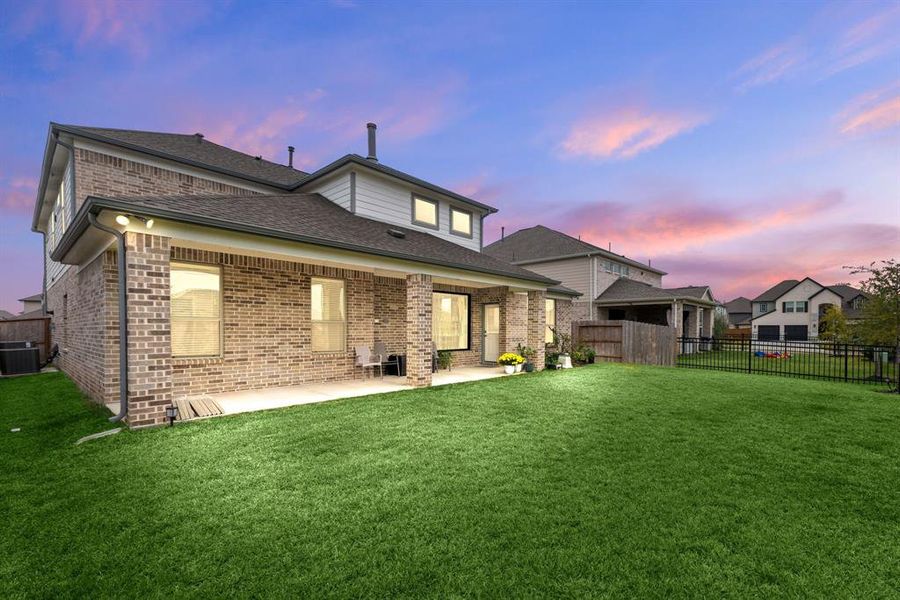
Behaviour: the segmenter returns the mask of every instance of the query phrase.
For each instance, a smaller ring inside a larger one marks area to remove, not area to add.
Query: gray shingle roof
[[[650,300],[670,301],[674,299],[683,299],[707,301],[703,298],[709,288],[705,286],[693,286],[674,288],[660,288],[632,280],[625,277],[620,277],[595,299],[603,303],[618,301],[627,301]]]
[[[558,285],[549,287],[548,288],[547,292],[576,297],[583,295],[582,293],[576,290],[567,287],[562,285]]]
[[[279,187],[289,187],[297,184],[305,177],[306,173],[281,164],[262,159],[219,145],[191,134],[180,134],[54,124],[59,129],[97,140],[146,152],[175,161],[189,163]]]
[[[559,282],[427,233],[374,220],[355,215],[318,194],[287,193],[275,195],[219,196],[172,196],[105,198],[90,197],[80,211],[77,221],[87,221],[81,215],[93,209],[107,208],[129,210],[141,214],[302,242],[504,276],[552,285]],[[72,227],[53,254],[58,258],[67,252],[67,246],[82,233],[84,225]],[[402,238],[391,235],[388,230],[402,232]]]
[[[799,281],[791,279],[789,280],[784,280],[768,289],[753,299],[753,302],[771,302],[776,300],[799,283]]]
[[[483,252],[509,262],[520,263],[578,255],[597,254],[645,270],[660,274],[666,273],[637,261],[601,248],[568,235],[541,225],[517,231],[486,246]]]
[[[18,301],[23,302],[32,302],[41,301],[42,299],[42,293],[38,293],[33,295],[26,297],[18,299]]]
[[[869,295],[860,289],[844,284],[840,284],[827,286],[827,287],[839,295],[845,301],[849,301],[858,296],[861,295],[868,297]]]
[[[724,305],[729,314],[751,313],[752,311],[751,301],[743,296],[740,296],[728,302]]]

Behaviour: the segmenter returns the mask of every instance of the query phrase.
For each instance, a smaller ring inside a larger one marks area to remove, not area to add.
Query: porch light
[[[115,219],[119,225],[126,226],[130,224],[131,219],[136,219],[144,224],[147,229],[151,229],[154,224],[154,220],[151,218],[146,218],[141,216],[130,214],[118,214]]]
[[[173,405],[166,406],[165,413],[166,417],[169,421],[169,426],[172,427],[177,416],[178,410],[177,406]]]
[[[120,214],[115,217],[116,222],[120,225],[125,226],[129,225],[130,221],[129,217],[128,216],[123,214]]]

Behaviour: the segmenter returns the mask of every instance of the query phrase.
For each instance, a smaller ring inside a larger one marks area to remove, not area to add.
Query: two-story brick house
[[[537,349],[537,367],[542,366],[549,299],[564,308],[575,294],[553,279],[482,253],[482,221],[497,209],[379,163],[375,153],[375,127],[369,124],[369,157],[349,154],[310,174],[218,145],[201,136],[50,124],[32,228],[45,236],[45,307],[52,315],[53,338],[61,350],[59,365],[91,398],[103,403],[120,402],[119,415],[133,427],[163,423],[165,408],[181,396],[359,378],[353,348],[384,342],[389,352],[406,355],[408,385],[430,386],[433,349],[452,351],[456,365],[490,364],[500,353],[524,344]],[[567,328],[565,308],[552,311],[557,325]]]

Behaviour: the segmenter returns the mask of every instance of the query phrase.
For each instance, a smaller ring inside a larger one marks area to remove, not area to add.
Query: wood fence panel
[[[50,348],[50,317],[39,317],[35,318],[0,321],[0,341],[19,341],[32,342],[39,348],[41,364],[45,361]]]
[[[597,353],[596,360],[608,361],[671,366],[675,365],[677,339],[675,329],[671,327],[631,321],[598,321],[577,321],[572,324],[572,337],[574,346],[587,345]]]

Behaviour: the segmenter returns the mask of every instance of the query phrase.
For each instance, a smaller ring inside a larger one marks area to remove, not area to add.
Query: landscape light
[[[177,416],[178,410],[177,406],[173,405],[168,405],[165,410],[166,417],[169,421],[169,426],[172,427]]]

